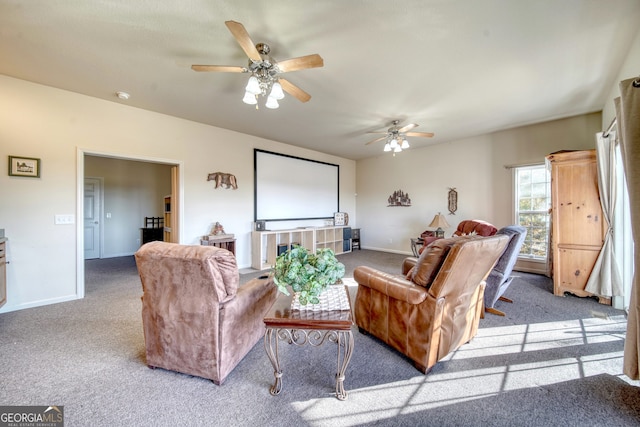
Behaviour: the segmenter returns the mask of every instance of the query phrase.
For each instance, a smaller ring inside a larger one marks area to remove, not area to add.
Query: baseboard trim
[[[12,306],[8,304],[0,309],[0,314],[5,313],[44,306],[54,304],[76,300],[82,299],[75,294],[62,297],[55,298],[43,300],[34,301],[27,303]]]

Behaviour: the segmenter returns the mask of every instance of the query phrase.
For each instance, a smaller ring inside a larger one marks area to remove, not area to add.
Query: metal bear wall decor
[[[229,173],[217,172],[209,173],[208,176],[207,181],[215,181],[215,189],[219,188],[221,185],[225,185],[225,188],[230,188],[237,189],[237,181],[235,176]]]

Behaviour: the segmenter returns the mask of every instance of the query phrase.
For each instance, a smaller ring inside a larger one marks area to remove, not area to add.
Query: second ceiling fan
[[[248,57],[248,66],[206,65],[192,65],[191,68],[195,71],[251,73],[243,101],[248,104],[257,105],[257,96],[267,96],[266,108],[278,108],[278,100],[284,97],[283,90],[302,102],[307,102],[312,97],[303,90],[280,76],[282,73],[323,66],[323,59],[318,54],[314,54],[285,60],[278,62],[269,56],[270,46],[264,43],[254,44],[245,28],[241,23],[233,21],[226,21],[225,24]]]
[[[406,138],[407,136],[412,137],[432,137],[435,135],[430,132],[408,132],[419,125],[414,123],[399,127],[400,120],[393,120],[390,127],[385,131],[377,131],[369,132],[367,133],[384,134],[384,136],[377,138],[366,143],[365,146],[381,140],[386,140],[384,151],[389,152],[387,151],[399,152],[410,147]]]

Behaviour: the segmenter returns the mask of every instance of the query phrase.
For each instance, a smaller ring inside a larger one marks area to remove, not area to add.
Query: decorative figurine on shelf
[[[225,235],[224,227],[218,222],[216,222],[212,230],[212,234],[217,236],[220,235]]]

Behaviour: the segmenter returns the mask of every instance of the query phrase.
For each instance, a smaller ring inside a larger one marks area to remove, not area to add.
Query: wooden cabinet
[[[546,156],[551,169],[552,223],[552,243],[554,294],[561,297],[567,292],[579,296],[593,296],[584,289],[603,244],[606,227],[602,212],[598,189],[596,155],[594,149],[584,151],[560,152]],[[600,302],[610,304],[610,298],[600,297]]]
[[[275,260],[278,255],[295,245],[302,246],[313,252],[320,248],[329,248],[333,250],[335,254],[350,252],[350,245],[344,245],[345,236],[344,229],[348,227],[330,226],[332,227],[308,228],[303,228],[286,230],[264,231],[252,231],[252,268],[260,270],[270,268],[275,264]]]
[[[6,257],[6,238],[0,238],[0,308],[7,302],[6,275],[6,266],[7,262]]]

